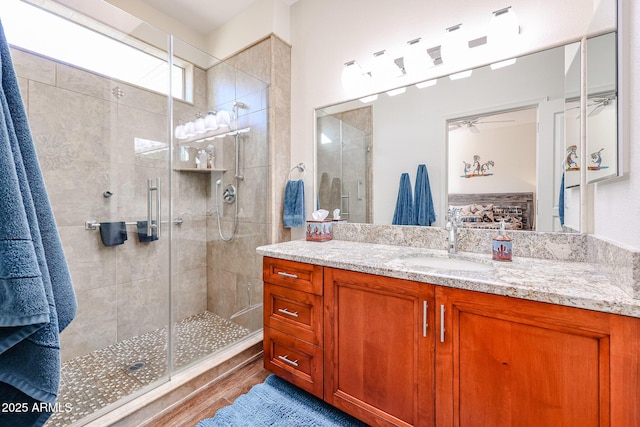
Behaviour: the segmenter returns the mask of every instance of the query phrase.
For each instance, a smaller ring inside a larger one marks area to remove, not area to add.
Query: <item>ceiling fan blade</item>
[[[588,113],[588,117],[594,116],[599,114],[604,108],[606,104],[603,102],[598,105],[590,112]]]

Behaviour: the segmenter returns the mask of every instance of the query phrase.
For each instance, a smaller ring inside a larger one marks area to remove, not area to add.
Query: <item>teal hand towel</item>
[[[54,403],[57,395],[60,379],[59,334],[75,316],[77,304],[66,260],[38,162],[7,41],[0,22],[0,65],[1,79],[0,104],[0,401],[33,403],[37,402]],[[14,414],[10,426],[41,425],[50,415],[45,411]]]

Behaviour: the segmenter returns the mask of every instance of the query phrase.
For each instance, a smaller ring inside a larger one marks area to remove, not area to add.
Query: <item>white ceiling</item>
[[[207,34],[224,24],[259,0],[141,0],[146,4],[179,21],[203,35]],[[299,0],[281,0],[289,6]]]

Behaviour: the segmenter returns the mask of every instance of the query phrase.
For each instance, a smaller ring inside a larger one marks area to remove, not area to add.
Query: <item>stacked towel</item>
[[[105,246],[111,246],[120,245],[124,243],[127,239],[126,223],[121,221],[119,222],[104,222],[100,223],[100,234],[102,242]]]
[[[1,90],[0,95],[0,206],[0,402],[26,403],[31,410],[36,402],[54,403],[58,392],[60,377],[59,333],[69,324],[75,315],[77,306],[68,268],[38,162],[4,31],[0,23]],[[33,411],[25,413],[0,413],[1,425],[42,425],[51,414],[47,411]]]
[[[284,227],[290,228],[301,227],[304,225],[305,219],[304,184],[304,180],[289,180],[286,185],[284,197],[283,218]]]
[[[392,224],[397,225],[412,225],[414,220],[413,215],[413,209],[412,192],[410,180],[408,173],[402,173],[401,175],[398,193],[396,206],[393,218]]]
[[[430,226],[436,220],[427,170],[424,164],[418,165],[414,195],[414,216],[413,225]]]

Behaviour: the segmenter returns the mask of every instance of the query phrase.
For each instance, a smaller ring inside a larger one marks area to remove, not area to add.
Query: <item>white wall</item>
[[[289,5],[282,0],[258,0],[254,4],[227,23],[206,36],[207,51],[217,57],[224,59],[270,34],[275,33],[286,42],[290,42],[290,36]]]

